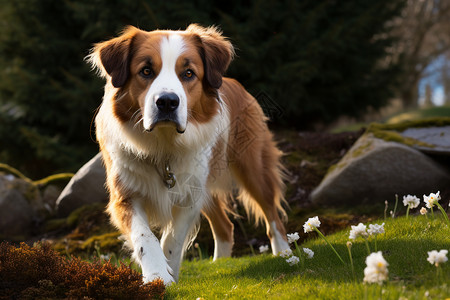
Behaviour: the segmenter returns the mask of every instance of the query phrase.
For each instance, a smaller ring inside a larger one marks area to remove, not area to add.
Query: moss
[[[418,146],[432,148],[436,146],[430,144],[408,137],[402,136],[399,132],[394,129],[384,129],[387,128],[391,128],[390,126],[378,124],[372,124],[367,131],[373,134],[377,138],[387,141],[400,143],[409,146]],[[400,127],[403,131],[407,128]]]
[[[341,162],[333,165],[332,165],[329,167],[326,175],[327,175],[331,173],[336,170],[343,168],[346,164]]]
[[[43,231],[48,232],[60,230],[67,227],[67,222],[65,218],[61,219],[52,219],[47,221],[44,225]]]
[[[419,120],[405,121],[399,123],[393,124],[389,124],[371,123],[367,131],[371,132],[379,130],[385,130],[402,132],[409,128],[418,128],[435,127],[450,126],[450,117],[436,117],[432,118],[428,118]]]
[[[355,149],[351,152],[351,156],[354,158],[356,158],[364,154],[369,150],[372,148],[373,142],[372,140],[367,140],[365,144],[359,146],[359,147]]]
[[[81,245],[81,249],[90,251],[94,250],[99,250],[102,252],[108,252],[106,253],[114,252],[118,252],[122,248],[123,242],[119,238],[121,235],[121,233],[117,231],[115,232],[108,233],[101,235],[97,235],[93,236],[88,239]]]
[[[33,182],[33,184],[39,187],[40,188],[42,188],[50,184],[65,185],[67,184],[74,175],[73,173],[61,173],[59,174],[55,174],[44,178]]]
[[[101,203],[94,203],[96,204],[85,205],[73,211],[67,218],[66,222],[69,227],[74,227],[78,225],[81,221],[91,215],[95,214],[99,212],[103,212],[105,207],[105,204]]]
[[[7,172],[5,173],[11,174],[26,181],[31,183],[32,181],[27,177],[21,173],[21,172],[14,168],[6,164],[0,163],[0,171]]]

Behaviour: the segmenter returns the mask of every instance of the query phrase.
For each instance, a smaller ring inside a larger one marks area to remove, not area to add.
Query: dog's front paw
[[[148,274],[147,275],[144,271],[143,279],[145,284],[146,283],[151,282],[157,279],[159,279],[163,280],[165,286],[168,286],[175,282],[175,280],[171,274],[171,271],[169,266],[166,271],[155,272]]]

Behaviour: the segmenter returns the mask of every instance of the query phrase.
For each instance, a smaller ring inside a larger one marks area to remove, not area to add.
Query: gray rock
[[[6,237],[23,236],[27,235],[33,222],[34,213],[31,206],[22,193],[15,189],[5,189],[0,192],[0,237],[4,238]]]
[[[401,197],[408,194],[415,194],[419,196],[437,191],[446,186],[450,183],[450,174],[441,166],[425,154],[407,146],[393,142],[389,142],[376,138],[370,133],[362,136],[336,166],[331,169],[317,188],[311,194],[312,201],[316,203],[360,203],[364,201],[384,201],[388,199],[393,199],[396,193]]]
[[[409,128],[402,132],[401,133],[402,136],[412,138],[419,141],[428,144],[432,147],[428,147],[421,145],[414,145],[413,147],[421,151],[426,153],[435,154],[450,155],[450,126],[443,126],[441,127],[435,127],[413,128]]]
[[[105,170],[100,153],[99,153],[87,163],[76,173],[62,192],[56,202],[58,215],[64,217],[70,214],[74,210],[84,205],[101,202],[107,202],[108,198],[108,193],[105,187],[106,177]]]

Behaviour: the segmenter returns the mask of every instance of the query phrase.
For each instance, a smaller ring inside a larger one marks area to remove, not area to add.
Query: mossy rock
[[[313,203],[351,203],[358,204],[363,202],[382,201],[389,199],[394,195],[418,194],[419,195],[442,189],[447,186],[450,179],[449,173],[440,165],[424,154],[404,144],[380,139],[374,133],[369,131],[361,137],[335,167],[331,168],[319,186],[312,192],[311,196]]]

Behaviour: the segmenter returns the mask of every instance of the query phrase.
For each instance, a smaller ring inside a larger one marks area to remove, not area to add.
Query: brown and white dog
[[[230,42],[214,27],[205,28],[192,24],[184,31],[143,31],[130,26],[118,37],[95,45],[89,57],[91,63],[107,81],[103,101],[96,117],[96,131],[107,172],[107,183],[110,193],[108,211],[113,222],[126,237],[135,258],[141,264],[145,283],[161,277],[167,285],[177,280],[183,253],[195,237],[201,212],[209,221],[215,240],[214,259],[231,255],[233,240],[233,225],[227,217],[227,203],[234,187],[239,188],[241,200],[245,208],[259,220],[264,220],[274,255],[288,248],[285,229],[279,215],[286,216],[281,204],[283,197],[282,168],[280,164],[280,154],[267,127],[265,115],[257,102],[236,80],[222,77],[233,57],[234,49]],[[152,231],[158,228],[162,231],[161,243]]]

